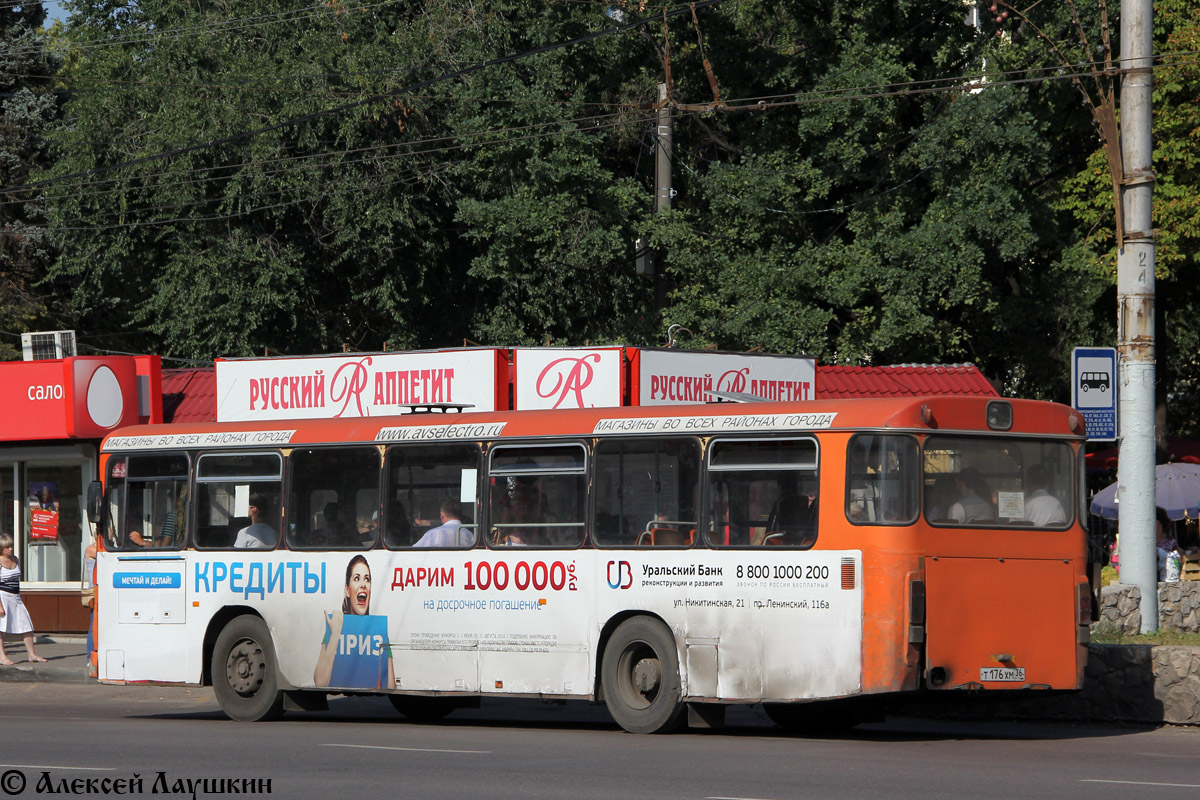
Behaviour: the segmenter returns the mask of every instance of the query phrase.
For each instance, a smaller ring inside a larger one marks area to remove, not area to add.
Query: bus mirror
[[[88,521],[92,524],[96,524],[100,521],[103,497],[103,491],[101,482],[97,481],[93,481],[88,485],[86,510]]]

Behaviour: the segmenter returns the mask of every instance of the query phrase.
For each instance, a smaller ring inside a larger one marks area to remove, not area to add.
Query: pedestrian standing
[[[11,634],[21,635],[28,655],[28,661],[32,663],[44,662],[47,660],[36,653],[33,640],[33,626],[31,618],[20,597],[19,588],[21,573],[20,564],[14,554],[14,542],[12,537],[6,534],[0,534],[0,666],[11,666],[14,662],[9,659],[4,651],[3,642],[4,635]]]

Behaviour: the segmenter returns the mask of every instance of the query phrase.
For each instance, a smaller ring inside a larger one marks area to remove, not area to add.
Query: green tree
[[[43,25],[46,13],[39,2],[0,7],[0,133],[0,187],[19,187],[26,183],[30,171],[45,163],[45,131],[55,118],[59,101],[52,87],[59,63],[49,48]],[[8,192],[0,201],[0,359],[20,358],[19,341],[10,335],[45,326],[58,328],[72,323],[53,300],[54,290],[43,281],[53,254],[46,232],[41,192],[32,190]]]
[[[614,44],[581,50],[556,46],[609,24],[595,9],[569,4],[488,3],[486,14],[473,3],[333,4],[296,13],[288,3],[79,2],[71,4],[70,33],[77,48],[68,80],[74,91],[58,141],[60,160],[44,176],[52,182],[55,219],[64,236],[56,273],[78,282],[73,302],[92,329],[126,333],[131,346],[189,357],[327,351],[345,343],[357,348],[445,346],[466,338],[504,343],[620,337],[631,306],[629,217],[644,190],[627,165],[638,144],[611,121],[630,110],[612,93],[613,79],[635,57]],[[590,116],[604,121],[589,131]]]
[[[1157,326],[1156,371],[1160,401],[1166,401],[1168,433],[1193,437],[1200,436],[1200,331],[1194,321],[1200,316],[1200,283],[1195,279],[1200,262],[1200,147],[1196,146],[1200,123],[1200,68],[1193,57],[1200,44],[1200,22],[1193,3],[1182,0],[1161,0],[1155,3],[1154,51],[1161,61],[1154,74],[1153,129],[1154,206]],[[1062,258],[1093,274],[1105,289],[1105,316],[1095,328],[1095,342],[1116,345],[1116,292],[1117,255],[1111,177],[1102,148],[1093,149],[1085,166],[1062,181],[1061,207],[1071,212],[1081,235]]]
[[[364,4],[344,2],[297,10],[280,1],[74,0],[67,32],[75,48],[63,79],[71,91],[45,187],[63,250],[53,273],[77,287],[71,301],[90,331],[126,336],[125,348],[196,357],[359,348],[447,346],[468,339],[492,344],[656,342],[670,322],[687,325],[697,346],[811,353],[827,363],[976,362],[1011,393],[1065,399],[1069,353],[1111,317],[1110,282],[1089,254],[1063,182],[1084,169],[1095,133],[1075,87],[1061,75],[1060,52],[1073,65],[1095,57],[1077,31],[1097,37],[1097,9],[1077,27],[1068,4],[1037,4],[1038,17],[964,24],[960,3],[920,0],[866,4],[835,0],[763,0],[697,8],[615,2],[632,28],[620,30],[590,3],[510,1]],[[652,208],[656,88],[669,64],[676,115],[673,210],[656,216]],[[650,236],[671,289],[668,307],[656,308],[652,281],[633,275],[633,241]]]
[[[296,353],[351,347],[416,346],[439,326],[427,313],[452,287],[425,280],[447,246],[439,230],[448,220],[434,168],[396,148],[404,109],[389,102],[355,104],[370,94],[383,94],[407,77],[407,70],[378,68],[391,63],[388,27],[335,4],[296,11],[290,3],[80,2],[73,4],[68,30],[79,51],[69,79],[74,91],[58,141],[60,158],[52,171],[54,214],[65,238],[56,271],[77,281],[74,302],[93,330],[128,333],[128,347],[197,358],[260,353],[266,348]]]
[[[765,97],[766,111],[686,119],[677,158],[685,160],[683,202],[654,232],[677,286],[668,317],[722,348],[811,353],[826,363],[975,362],[1008,391],[1065,400],[1067,358],[1080,319],[1090,319],[1097,290],[1093,276],[1057,261],[1070,236],[1068,215],[1053,210],[1055,176],[1081,163],[1076,141],[1090,135],[1088,118],[1067,83],[1038,80],[1048,54],[1026,25],[986,23],[982,32],[965,25],[956,7],[916,1],[876,6],[821,1],[800,16],[789,3],[763,3],[737,17],[736,37],[714,41],[713,49],[746,51],[746,65],[770,64],[794,53],[786,70],[723,70],[721,87],[731,97]],[[1043,21],[1051,30],[1068,30],[1071,19]],[[992,74],[986,82],[965,77],[982,72],[984,62]]]

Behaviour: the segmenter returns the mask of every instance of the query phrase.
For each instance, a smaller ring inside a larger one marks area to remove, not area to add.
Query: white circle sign
[[[121,421],[124,405],[123,393],[119,380],[108,366],[100,366],[93,375],[87,389],[87,407],[89,416],[96,425],[103,428],[111,428]]]

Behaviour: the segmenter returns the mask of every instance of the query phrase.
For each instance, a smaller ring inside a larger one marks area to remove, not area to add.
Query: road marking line
[[[36,769],[39,770],[68,770],[91,771],[117,771],[117,768],[89,767],[46,765],[5,764],[0,764],[0,768]]]
[[[1142,757],[1167,758],[1173,758],[1194,760],[1195,756],[1189,756],[1181,754],[1153,753],[1154,752],[1143,752],[1135,754]]]
[[[714,796],[710,796],[705,798],[705,800],[763,800],[760,798],[732,797]]]
[[[403,747],[377,746],[350,744],[326,743],[321,746],[366,749],[370,749],[396,751],[417,752],[445,753],[468,754],[491,754],[493,751],[460,750],[448,749],[415,748]]]
[[[1186,788],[1200,788],[1200,784],[1185,784],[1156,782],[1138,781],[1116,780],[1090,779],[1081,779],[1081,782],[1088,782],[1112,784],[1171,787]]]

